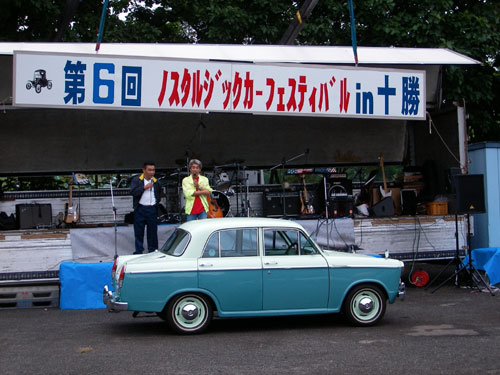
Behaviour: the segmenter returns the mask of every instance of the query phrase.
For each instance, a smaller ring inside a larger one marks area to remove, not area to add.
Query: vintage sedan
[[[160,250],[144,255],[119,256],[112,267],[113,292],[108,286],[104,286],[103,299],[109,311],[155,312],[161,318],[167,321],[176,332],[190,334],[203,332],[208,326],[214,315],[221,317],[246,317],[335,313],[343,311],[350,322],[358,326],[371,326],[378,322],[385,313],[387,302],[393,303],[398,296],[404,296],[405,289],[400,277],[403,267],[402,261],[320,249],[299,224],[288,220],[260,218],[223,218],[188,222],[178,227]]]

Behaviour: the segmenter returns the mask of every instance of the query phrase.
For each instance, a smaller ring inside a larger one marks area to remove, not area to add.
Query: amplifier
[[[352,199],[352,181],[348,179],[345,174],[338,174],[326,179],[326,195],[331,203],[332,199],[339,198]],[[318,184],[315,193],[316,198],[315,203],[320,210],[324,213],[325,201],[325,187],[324,180],[321,180]],[[332,208],[330,206],[330,211]],[[329,216],[331,213],[329,211]]]
[[[51,226],[52,222],[52,213],[51,204],[16,204],[16,218],[19,229],[35,229],[39,227],[47,227]]]
[[[273,192],[264,193],[263,199],[264,215],[268,217],[280,217],[284,215],[289,216],[299,216],[300,212],[300,201],[299,192],[287,192],[283,193]],[[283,198],[284,196],[285,210],[283,210]]]
[[[345,196],[340,196],[330,197],[329,202],[329,217],[337,218],[346,217],[353,217],[354,213],[354,200],[352,196],[343,195]]]

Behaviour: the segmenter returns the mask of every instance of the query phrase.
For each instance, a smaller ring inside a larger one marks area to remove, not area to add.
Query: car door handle
[[[263,264],[268,265],[276,265],[279,263],[275,261],[269,261],[271,262],[266,262]]]
[[[202,263],[201,262],[200,267],[211,267],[214,265],[210,263]]]

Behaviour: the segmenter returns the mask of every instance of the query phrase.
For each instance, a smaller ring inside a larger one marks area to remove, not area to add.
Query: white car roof
[[[227,218],[213,219],[197,220],[184,223],[179,227],[190,232],[195,232],[199,231],[208,232],[206,231],[212,232],[216,230],[237,228],[260,227],[294,228],[305,230],[300,224],[290,220],[266,218],[242,217],[238,217],[236,218]]]

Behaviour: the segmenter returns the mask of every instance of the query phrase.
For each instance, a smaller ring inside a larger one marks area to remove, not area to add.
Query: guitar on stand
[[[389,216],[394,216],[394,201],[392,197],[392,191],[387,188],[387,184],[385,172],[383,156],[382,157],[382,153],[379,158],[380,166],[382,171],[383,183],[383,187],[384,188],[380,187],[380,191],[382,199],[371,208],[375,216],[382,216],[380,217]]]
[[[303,187],[303,191],[300,192],[301,206],[301,215],[311,215],[315,213],[314,208],[309,199],[308,191],[307,190],[305,180],[305,175],[303,174],[301,175]]]
[[[68,203],[65,204],[65,214],[64,221],[66,224],[70,224],[78,222],[79,218],[78,211],[78,206],[74,207],[72,199],[73,183],[73,179],[71,179],[69,187],[69,199]]]
[[[382,171],[383,183],[383,189],[381,185],[380,188],[380,192],[382,196],[382,198],[392,197],[392,191],[387,188],[386,175],[385,176],[384,160],[382,154],[380,154],[379,160],[380,160],[379,164]]]

